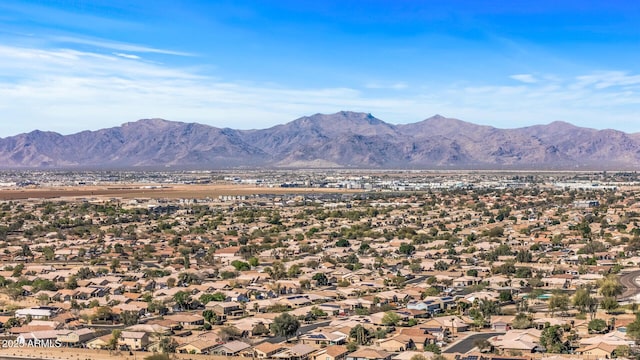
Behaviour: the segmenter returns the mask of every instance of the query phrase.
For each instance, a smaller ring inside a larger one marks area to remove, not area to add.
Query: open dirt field
[[[221,195],[236,195],[310,193],[354,193],[361,192],[361,190],[333,189],[325,188],[303,188],[259,187],[240,185],[219,184],[203,185],[164,185],[155,187],[148,184],[141,185],[137,184],[130,185],[88,186],[66,187],[49,187],[0,189],[0,200],[39,199],[90,197],[150,198],[216,198]]]

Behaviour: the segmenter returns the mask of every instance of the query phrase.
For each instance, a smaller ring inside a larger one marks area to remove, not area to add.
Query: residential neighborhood
[[[0,319],[3,343],[23,348],[36,340],[62,349],[126,354],[202,355],[286,360],[559,359],[635,358],[640,337],[640,317],[638,313],[640,265],[640,185],[631,174],[454,174],[410,174],[410,183],[404,174],[383,174],[390,184],[428,184],[435,176],[457,186],[396,186],[382,189],[364,184],[380,175],[353,174],[362,186],[337,187],[331,192],[304,191],[313,181],[269,191],[239,194],[229,190],[229,182],[244,186],[235,176],[220,176],[210,181],[210,196],[174,197],[164,181],[152,195],[74,195],[71,190],[66,197],[13,197],[0,201]],[[29,191],[43,185],[20,187],[8,183],[0,192]],[[278,182],[291,184],[299,180],[279,174]],[[216,189],[216,180],[225,184],[226,196]],[[597,181],[599,186],[566,186]],[[65,181],[51,174],[48,181]]]

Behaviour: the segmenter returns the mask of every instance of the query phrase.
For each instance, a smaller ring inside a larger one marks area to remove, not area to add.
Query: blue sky
[[[244,129],[268,127],[310,114],[348,110],[368,112],[389,123],[415,122],[437,114],[501,128],[512,128],[561,120],[582,126],[640,133],[640,1],[550,1],[404,0],[254,1],[102,0],[0,1],[0,111],[3,117],[0,137],[38,129],[69,133],[115,126],[127,122],[150,117]]]

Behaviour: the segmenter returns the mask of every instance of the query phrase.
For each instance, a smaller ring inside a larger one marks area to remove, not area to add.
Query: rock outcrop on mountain
[[[266,129],[246,130],[222,129],[201,124],[176,122],[159,119],[145,119],[112,128],[66,135],[37,130],[29,133],[0,139],[0,168],[195,168],[204,169],[249,167],[256,168],[306,168],[474,169],[637,169],[640,165],[640,135],[611,130],[597,130],[577,127],[567,123],[559,122],[515,129],[499,129],[470,123],[437,115],[414,124],[392,125],[365,113],[341,112],[332,115],[318,114]]]

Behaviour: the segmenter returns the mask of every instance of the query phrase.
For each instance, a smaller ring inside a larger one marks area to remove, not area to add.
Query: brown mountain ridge
[[[370,114],[343,111],[335,114],[319,114],[300,118],[285,124],[258,130],[240,130],[156,119],[144,119],[117,127],[66,135],[36,130],[32,132],[0,139],[0,167],[44,169],[61,168],[189,168],[193,169],[252,168],[377,168],[400,169],[583,169],[598,170],[615,169],[634,170],[640,167],[640,134],[629,134],[614,130],[594,130],[560,122],[514,129],[502,129],[470,123],[437,115],[416,123],[393,125],[376,118]]]

